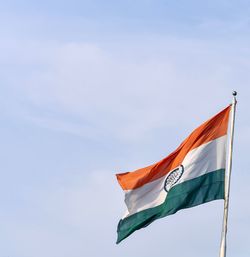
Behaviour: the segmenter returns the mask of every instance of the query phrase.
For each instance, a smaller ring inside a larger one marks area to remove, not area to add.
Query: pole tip
[[[237,94],[237,91],[233,91],[232,94],[234,96],[238,95]]]

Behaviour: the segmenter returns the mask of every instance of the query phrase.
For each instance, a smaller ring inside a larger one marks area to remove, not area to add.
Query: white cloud
[[[219,54],[220,49],[201,41],[183,41],[171,39],[164,39],[161,43],[147,46],[140,50],[137,46],[127,49],[122,46],[118,47],[113,51],[102,46],[88,43],[70,43],[54,44],[43,49],[42,44],[38,44],[35,48],[30,45],[23,52],[31,55],[30,64],[34,67],[17,83],[12,83],[13,90],[18,89],[22,104],[26,109],[26,117],[42,125],[56,129],[62,129],[78,135],[96,137],[102,133],[124,141],[139,140],[145,139],[152,130],[178,123],[183,125],[191,122],[192,126],[196,125],[228,103],[230,98],[230,91],[227,86],[231,84],[228,78],[233,68],[232,64],[227,63],[229,58],[225,53]],[[194,122],[189,120],[194,110],[197,117],[205,117]]]

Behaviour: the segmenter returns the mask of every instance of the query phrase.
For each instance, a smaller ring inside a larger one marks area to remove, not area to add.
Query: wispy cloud
[[[28,67],[33,65],[33,70],[28,72],[21,80],[12,82],[13,90],[18,90],[20,94],[19,100],[21,106],[27,112],[26,117],[44,126],[70,131],[77,134],[87,135],[91,134],[99,136],[98,130],[123,140],[136,140],[144,138],[148,132],[153,129],[166,126],[166,117],[169,124],[180,122],[180,116],[185,124],[190,118],[182,116],[183,108],[189,113],[198,106],[202,106],[205,98],[209,101],[216,101],[218,106],[223,106],[220,99],[227,99],[222,95],[227,92],[231,82],[228,77],[233,68],[231,64],[226,63],[229,58],[226,51],[220,54],[220,48],[200,41],[169,39],[164,39],[160,43],[149,46],[141,50],[135,47],[122,53],[123,46],[113,51],[97,44],[77,43],[65,43],[52,45],[42,50],[43,54],[39,53],[40,45],[37,55],[31,47],[32,58]],[[214,99],[213,93],[216,92],[216,99]],[[190,100],[196,95],[195,101]],[[125,55],[129,52],[129,57]]]

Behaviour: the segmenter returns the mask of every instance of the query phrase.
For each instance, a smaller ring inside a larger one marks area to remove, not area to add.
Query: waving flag
[[[127,211],[123,218],[119,222],[117,231],[118,235],[117,244],[121,241],[137,230],[147,226],[155,220],[175,213],[181,209],[193,207],[213,200],[224,199],[224,183],[226,159],[226,151],[227,135],[229,115],[231,109],[231,105],[201,125],[190,134],[175,151],[162,160],[150,166],[131,172],[117,174],[118,181],[125,193],[125,202],[127,207]]]

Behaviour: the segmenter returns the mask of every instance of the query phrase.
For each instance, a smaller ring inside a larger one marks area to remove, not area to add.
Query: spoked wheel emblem
[[[170,192],[169,191],[179,180],[183,174],[184,170],[184,166],[182,165],[180,165],[180,166],[170,172],[168,176],[166,177],[164,185],[164,188],[166,192]]]

